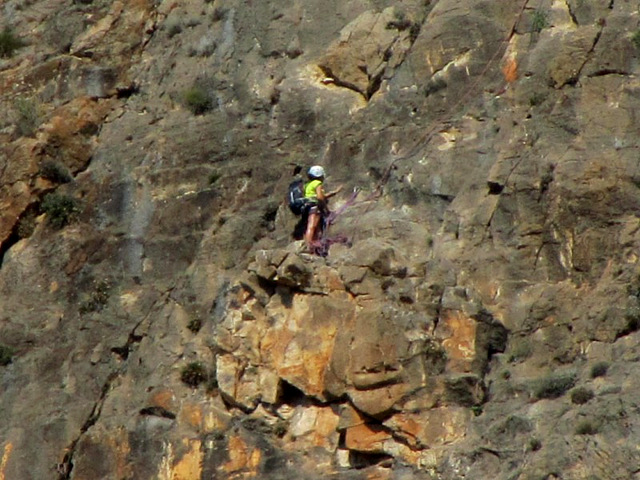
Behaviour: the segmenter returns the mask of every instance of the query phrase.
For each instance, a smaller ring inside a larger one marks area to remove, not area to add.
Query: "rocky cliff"
[[[230,0],[5,0],[0,6],[0,362],[0,480],[194,479],[420,479],[580,480],[640,478],[639,381],[632,375],[640,356],[640,169],[639,165],[640,35],[637,3],[624,0],[324,0],[265,2]],[[341,212],[327,234],[349,240],[332,246],[326,258],[303,253],[291,237],[297,221],[283,202],[294,165],[324,164],[328,184],[345,186],[331,206]],[[353,189],[360,191],[354,204],[346,202]]]

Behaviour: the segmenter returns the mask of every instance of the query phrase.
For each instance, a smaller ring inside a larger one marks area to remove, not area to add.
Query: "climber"
[[[321,228],[322,217],[329,214],[328,203],[328,199],[338,193],[342,190],[342,186],[331,192],[325,193],[323,184],[325,175],[324,167],[315,165],[308,169],[308,176],[309,180],[304,187],[304,197],[307,203],[306,212],[307,221],[304,239],[308,247],[312,250],[312,245],[314,241],[318,239]]]

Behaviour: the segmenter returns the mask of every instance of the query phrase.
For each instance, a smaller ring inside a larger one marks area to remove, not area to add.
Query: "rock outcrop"
[[[640,37],[636,7],[629,2],[443,0],[242,2],[237,0],[111,1],[6,0],[0,7],[0,206],[0,480],[47,479],[425,479],[629,479],[638,477],[640,422],[635,418],[640,317],[638,130]],[[326,258],[308,254],[292,237],[297,222],[283,201],[293,168],[319,163],[327,167],[327,183],[346,187],[331,205],[338,214],[327,235],[349,240],[332,245]],[[353,205],[345,202],[354,188],[360,192]]]

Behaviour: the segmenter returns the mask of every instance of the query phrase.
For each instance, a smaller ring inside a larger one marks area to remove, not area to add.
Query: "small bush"
[[[21,217],[18,221],[16,231],[18,238],[22,239],[30,237],[34,233],[36,226],[36,216],[34,212],[29,212]]]
[[[218,172],[213,172],[209,175],[208,180],[209,185],[213,185],[215,183],[221,178],[221,174]]]
[[[216,377],[213,373],[207,377],[206,388],[207,393],[212,393],[218,389],[219,387],[218,382]]]
[[[217,22],[223,20],[227,15],[227,9],[225,8],[220,7],[216,7],[211,17],[213,22]]]
[[[532,451],[534,452],[539,450],[542,446],[542,444],[540,440],[534,437],[530,438],[527,445],[527,449],[528,451]]]
[[[553,399],[558,398],[565,394],[568,390],[574,386],[575,382],[575,375],[551,375],[539,380],[535,386],[534,391],[534,397],[537,399]]]
[[[55,183],[62,184],[71,182],[73,178],[70,173],[68,169],[61,163],[57,161],[53,160],[44,160],[40,166],[40,176],[50,181]]]
[[[201,319],[196,317],[196,318],[191,319],[188,324],[187,327],[190,331],[194,333],[198,333],[200,330],[202,326],[202,321]]]
[[[519,362],[523,361],[531,356],[533,352],[533,347],[531,343],[531,340],[525,337],[517,337],[513,339],[511,347],[509,350],[510,354],[508,358],[509,362]]]
[[[590,420],[582,420],[576,427],[575,433],[578,435],[593,435],[598,433],[598,429],[597,425]]]
[[[170,39],[171,38],[181,33],[182,31],[182,26],[178,23],[172,23],[172,24],[168,26],[167,33]]]
[[[633,35],[631,39],[632,41],[632,42],[637,49],[640,49],[640,30],[637,30]]]
[[[533,107],[540,105],[544,102],[546,98],[546,94],[545,94],[541,92],[535,92],[530,96],[529,101],[530,106]]]
[[[79,312],[83,314],[92,312],[101,311],[107,303],[110,295],[111,283],[107,280],[102,280],[100,281],[94,282],[94,288],[87,299],[80,305]]]
[[[25,46],[25,43],[19,38],[15,36],[9,27],[3,29],[0,33],[0,57],[7,58],[12,56],[16,50]]]
[[[11,363],[14,353],[13,349],[7,346],[0,344],[0,366],[5,366]]]
[[[531,23],[532,25],[532,30],[537,33],[541,32],[545,28],[549,27],[548,15],[546,11],[542,9],[538,9],[533,12]]]
[[[204,366],[201,362],[191,362],[182,369],[181,374],[181,378],[182,382],[194,388],[198,386],[202,383],[206,381],[208,377],[206,370]]]
[[[594,393],[590,390],[586,388],[581,387],[574,389],[571,393],[571,399],[572,403],[581,405],[586,403],[594,397]]]
[[[49,224],[55,228],[62,228],[72,221],[79,211],[78,203],[74,198],[69,196],[55,193],[50,193],[45,196],[41,206],[42,211],[46,214]]]
[[[412,22],[407,18],[405,12],[396,11],[394,15],[394,19],[388,22],[385,28],[388,29],[394,29],[399,31],[403,31],[408,29],[412,26]]]
[[[213,105],[212,99],[206,89],[199,85],[195,85],[183,92],[183,100],[186,107],[195,115],[201,115],[212,109]]]
[[[479,416],[483,413],[483,409],[482,405],[473,405],[471,408],[471,410],[474,416]]]
[[[429,373],[434,375],[442,373],[446,367],[447,359],[447,354],[445,349],[435,340],[431,338],[426,338],[424,345],[423,354],[426,361]]]
[[[606,375],[608,371],[609,365],[607,362],[602,361],[597,363],[592,367],[591,372],[591,378],[595,378],[604,376]]]
[[[34,100],[26,98],[17,98],[14,103],[15,117],[15,125],[19,134],[26,137],[33,136],[40,122],[40,115],[38,106]]]

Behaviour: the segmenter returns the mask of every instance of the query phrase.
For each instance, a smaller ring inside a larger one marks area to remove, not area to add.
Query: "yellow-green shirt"
[[[317,189],[323,182],[318,179],[314,179],[309,182],[305,185],[304,192],[304,198],[308,199],[312,201],[317,201]]]

